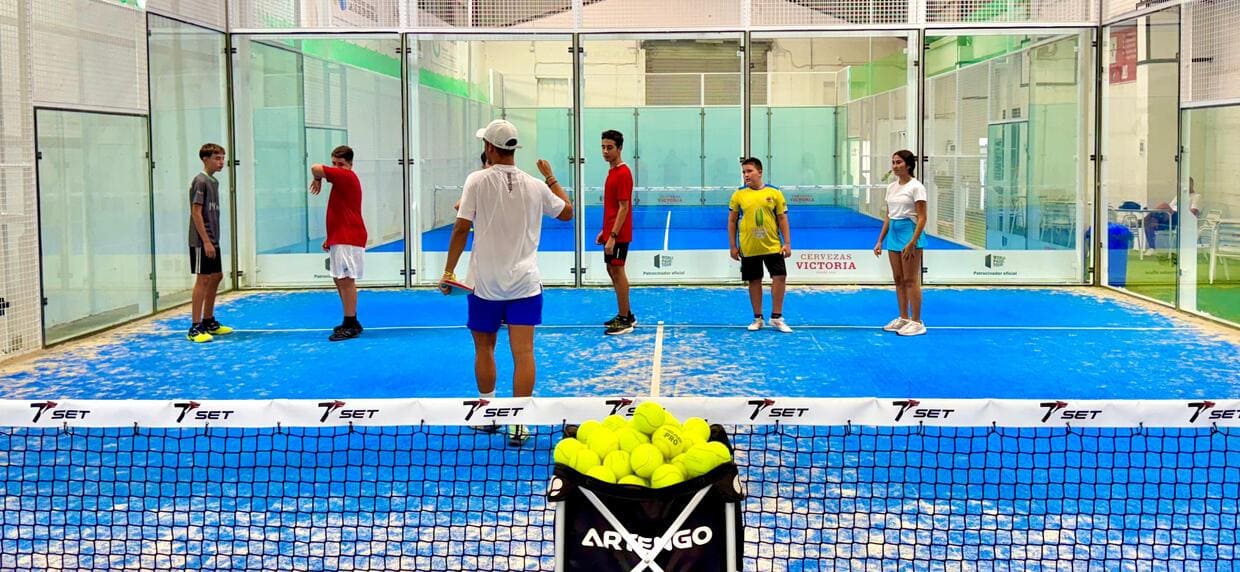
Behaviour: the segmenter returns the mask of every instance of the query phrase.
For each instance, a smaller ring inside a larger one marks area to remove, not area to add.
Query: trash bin
[[[1108,236],[1106,254],[1108,258],[1107,284],[1111,286],[1120,287],[1126,286],[1126,279],[1128,260],[1128,251],[1132,246],[1134,237],[1131,230],[1125,225],[1113,222],[1108,224]],[[1090,245],[1091,229],[1085,235],[1086,243]]]
[[[661,570],[665,572],[738,572],[742,565],[743,536],[740,503],[745,497],[735,462],[727,462],[705,474],[668,487],[654,489],[630,485],[611,484],[582,474],[564,465],[556,464],[547,497],[555,506],[556,571],[611,572],[641,570]],[[720,426],[712,427],[711,441],[727,441]]]

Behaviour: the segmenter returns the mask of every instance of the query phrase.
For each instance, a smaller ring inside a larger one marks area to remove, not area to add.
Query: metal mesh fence
[[[34,139],[32,107],[31,14],[28,2],[14,0],[0,1],[0,360],[38,349],[42,343],[38,254],[38,223],[35,196]]]

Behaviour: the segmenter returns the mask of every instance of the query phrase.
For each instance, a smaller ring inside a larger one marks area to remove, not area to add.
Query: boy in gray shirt
[[[202,146],[198,154],[203,164],[203,171],[193,178],[190,188],[190,218],[189,241],[191,274],[197,275],[192,296],[192,324],[186,339],[196,343],[211,342],[214,336],[232,333],[233,329],[218,322],[214,316],[214,305],[217,289],[223,278],[220,247],[220,207],[218,182],[213,175],[223,169],[226,151],[218,144],[208,143]]]

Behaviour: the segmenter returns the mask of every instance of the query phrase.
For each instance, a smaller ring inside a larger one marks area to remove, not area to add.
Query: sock
[[[754,318],[757,319],[761,319],[763,318],[763,314],[754,314]]]
[[[635,317],[634,313],[630,311],[627,315],[627,317],[631,320],[635,319]]]
[[[495,392],[494,390],[490,391],[492,392],[486,393],[479,392],[479,397],[485,399],[491,399],[495,398]]]
[[[200,329],[202,323],[200,322],[194,322],[196,323],[192,323],[191,331],[192,330],[196,330]]]
[[[774,313],[771,315],[772,319],[777,319],[782,318],[782,313]]]
[[[347,326],[353,326],[360,325],[356,318],[356,316],[344,316],[343,323]]]

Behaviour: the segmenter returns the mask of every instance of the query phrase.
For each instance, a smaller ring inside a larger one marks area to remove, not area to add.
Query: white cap
[[[517,128],[511,123],[505,120],[498,119],[489,123],[485,128],[479,129],[476,133],[476,137],[484,140],[490,143],[497,148],[507,150],[512,150],[522,148],[518,143],[518,135]]]

